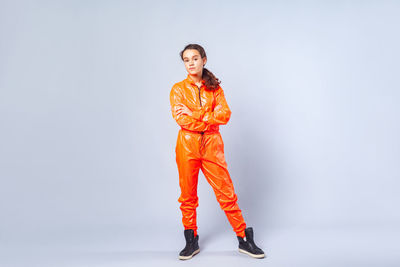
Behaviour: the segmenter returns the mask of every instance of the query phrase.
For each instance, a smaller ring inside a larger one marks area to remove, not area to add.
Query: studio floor
[[[185,265],[196,266],[251,266],[272,266],[280,267],[305,266],[309,267],[316,266],[347,266],[351,267],[360,266],[366,267],[371,266],[381,267],[392,266],[400,266],[400,249],[398,242],[400,235],[400,228],[354,228],[314,229],[295,228],[287,229],[276,229],[266,234],[257,236],[256,241],[264,250],[267,258],[261,259],[254,259],[237,251],[237,245],[228,232],[220,234],[200,235],[199,243],[201,251],[190,260],[184,261],[178,260],[178,253],[184,241],[179,239],[174,241],[169,244],[163,239],[150,250],[145,236],[137,233],[133,236],[116,231],[104,239],[99,234],[97,240],[82,233],[79,240],[73,235],[62,238],[55,236],[53,240],[49,239],[45,242],[44,238],[35,244],[34,239],[23,244],[14,242],[2,243],[1,251],[0,266],[5,267],[68,267],[87,267],[110,266],[114,267],[137,266],[181,266]]]

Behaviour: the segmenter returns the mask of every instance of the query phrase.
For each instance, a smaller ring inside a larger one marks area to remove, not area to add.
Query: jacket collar
[[[186,77],[187,82],[188,82],[192,85],[198,86],[196,84],[192,79],[190,75],[191,74],[187,74],[187,79]],[[203,87],[205,84],[205,80],[203,79],[201,81]]]

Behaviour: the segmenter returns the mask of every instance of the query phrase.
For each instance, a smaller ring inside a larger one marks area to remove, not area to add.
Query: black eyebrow
[[[194,55],[193,58],[195,57],[199,57],[199,55]],[[188,57],[184,57],[184,59],[188,59]]]

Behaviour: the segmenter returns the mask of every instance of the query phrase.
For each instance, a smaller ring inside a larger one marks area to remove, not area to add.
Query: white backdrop
[[[400,3],[395,1],[79,1],[10,1],[0,1],[0,235],[4,263],[24,266],[26,257],[19,258],[19,251],[30,251],[30,247],[55,247],[127,251],[172,251],[173,260],[183,245],[183,230],[178,200],[180,194],[174,148],[179,127],[170,115],[169,94],[172,85],[187,76],[179,53],[187,43],[198,43],[205,48],[208,58],[207,66],[220,80],[232,113],[230,122],[221,128],[228,166],[246,223],[255,229],[256,240],[268,254],[280,243],[282,249],[269,259],[285,267],[286,245],[312,246],[308,233],[324,234],[335,229],[344,229],[353,234],[361,229],[385,239],[359,239],[361,245],[374,244],[383,250],[372,254],[396,265],[399,261],[389,237],[399,233],[400,214],[398,210],[400,166],[399,49]],[[199,199],[198,218],[200,242],[211,251],[236,250],[236,238],[210,187],[201,173],[199,181]],[[278,238],[288,232],[308,234],[299,243]],[[338,244],[344,244],[339,237],[355,240],[354,236],[332,234]],[[354,267],[365,251],[361,247],[360,257],[351,261]],[[349,244],[349,254],[356,247]]]

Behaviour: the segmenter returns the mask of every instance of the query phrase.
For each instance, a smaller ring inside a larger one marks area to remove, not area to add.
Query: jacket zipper
[[[204,133],[205,132],[201,132],[201,136],[200,147],[200,151],[201,151],[203,147]],[[200,106],[202,106],[201,97],[201,87],[199,87],[197,86],[199,92],[198,96],[199,95]]]
[[[200,106],[202,106],[201,99],[200,88],[202,88],[197,86],[199,94],[198,93],[199,96]]]

